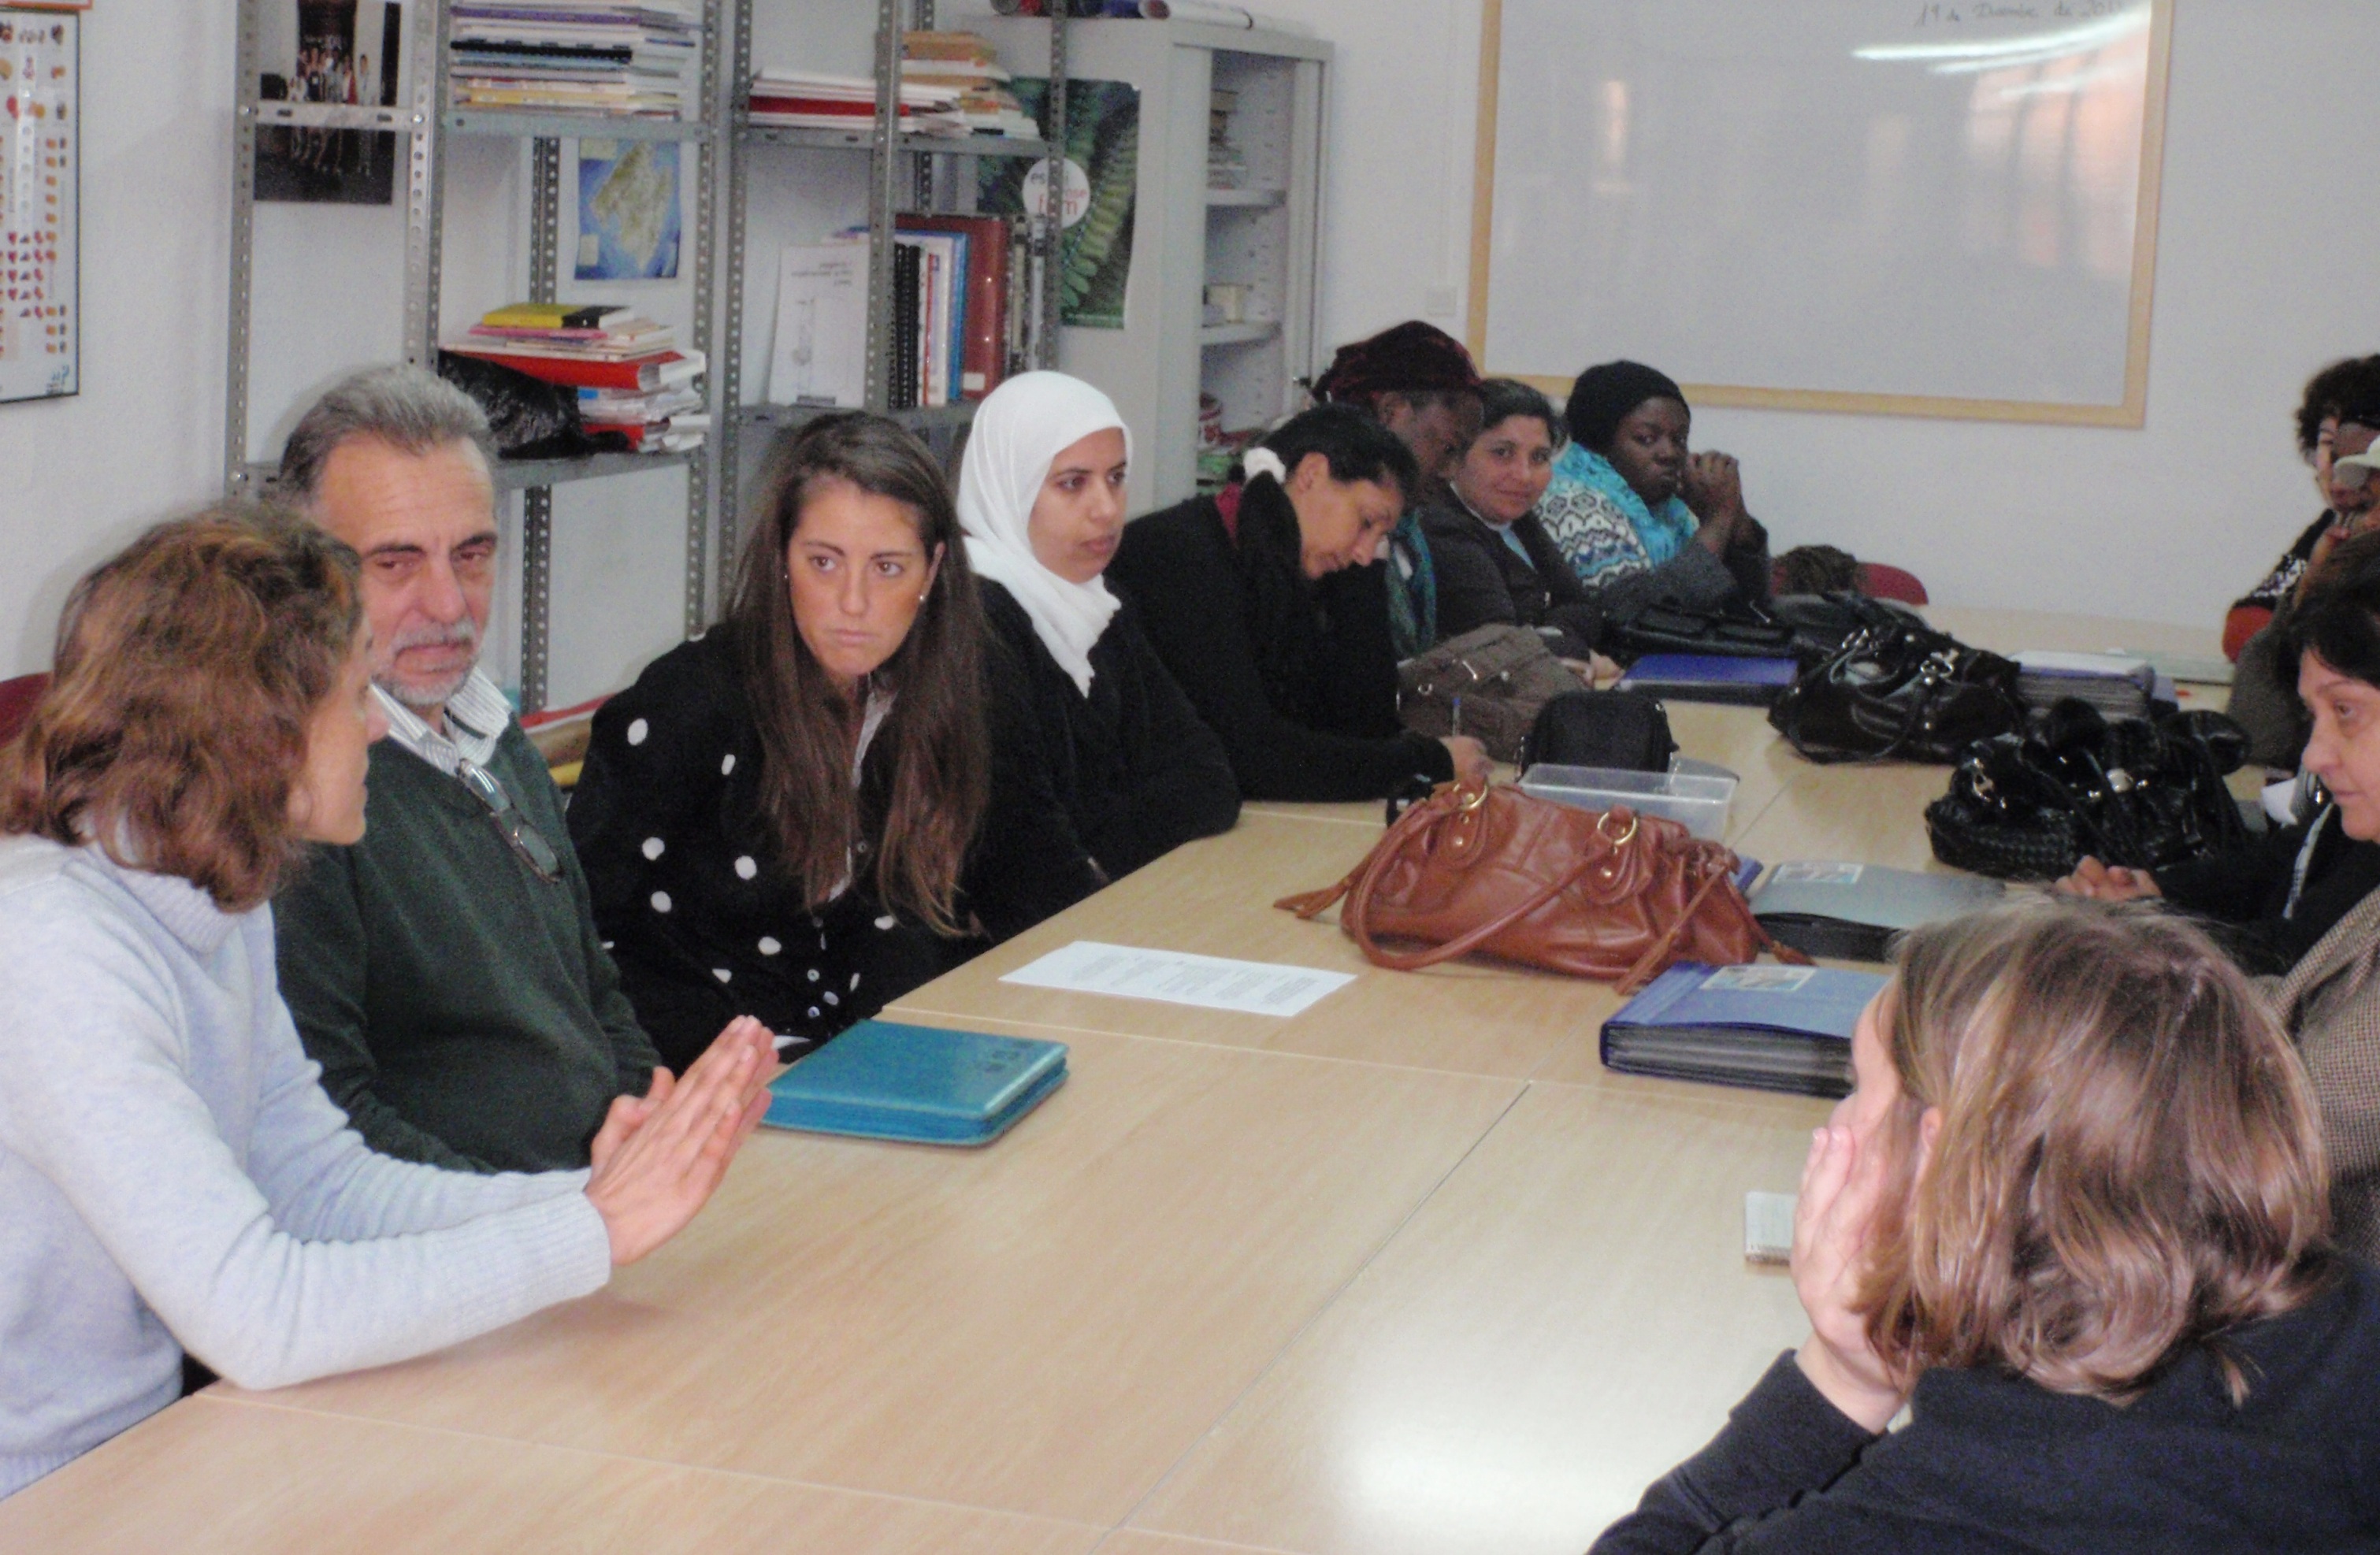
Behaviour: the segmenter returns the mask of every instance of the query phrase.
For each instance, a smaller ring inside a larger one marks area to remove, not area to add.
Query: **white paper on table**
[[[1279,1016],[1295,1015],[1355,978],[1350,973],[1116,945],[1096,942],[1075,942],[1001,978],[1006,983],[1159,1001],[1197,1007]]]

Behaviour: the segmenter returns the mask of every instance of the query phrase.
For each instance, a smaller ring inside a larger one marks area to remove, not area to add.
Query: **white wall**
[[[2357,72],[2338,67],[2366,10],[2353,0],[2177,0],[2148,421],[2139,431],[1706,409],[1695,438],[1743,456],[1754,503],[1782,545],[1824,539],[1917,569],[1942,601],[2051,608],[2210,624],[2315,510],[2287,421],[2302,379],[2335,355],[2380,348],[2380,289],[2367,281],[2380,246],[2380,208],[2365,197],[2362,148],[2380,143],[2380,109]],[[1,406],[0,674],[44,664],[59,601],[75,577],[144,524],[213,492],[219,481],[232,60],[230,0],[103,0],[84,17],[83,395],[68,401]],[[1460,334],[1467,282],[1478,0],[1261,0],[1338,43],[1325,271],[1325,337],[1344,341],[1406,317],[1434,316]],[[616,682],[674,634],[679,535],[674,481],[658,474],[605,495],[569,493],[557,528],[554,696],[569,699]],[[360,226],[348,242],[320,244],[284,261],[266,350],[304,358],[302,382],[382,352],[394,322],[353,302],[375,245]],[[489,306],[521,263],[516,236],[501,221],[449,256],[455,308]],[[490,152],[454,169],[484,205],[517,188],[516,169]]]
[[[0,406],[0,675],[47,666],[58,607],[74,579],[152,519],[220,487],[229,188],[229,106],[234,49],[228,3],[170,5],[105,0],[81,17],[80,395]]]
[[[2370,282],[2380,248],[2380,206],[2359,196],[2360,148],[2380,141],[2380,101],[2338,55],[2368,26],[2368,7],[2350,0],[2176,0],[2147,425],[2131,431],[1711,408],[1696,415],[1696,443],[1727,448],[1745,460],[1748,493],[1779,546],[1823,540],[1917,570],[1941,602],[2082,611],[2130,618],[2213,624],[2319,508],[2291,441],[2289,417],[2305,377],[2338,356],[2380,350],[2380,288]],[[1427,317],[1451,273],[1465,301],[1477,71],[1478,0],[1257,0],[1261,12],[1306,23],[1339,46],[1326,280],[1326,339],[1343,342],[1407,317]]]

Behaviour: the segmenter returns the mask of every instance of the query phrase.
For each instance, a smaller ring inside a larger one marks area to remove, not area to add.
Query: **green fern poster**
[[[1079,327],[1122,329],[1132,259],[1140,92],[1130,83],[1097,80],[1067,81],[1067,169],[1061,279],[1063,322]],[[979,167],[978,209],[987,214],[1026,214],[1029,181],[1033,212],[1040,210],[1047,164],[984,158]],[[1025,113],[1044,124],[1048,82],[1041,79],[1017,79],[1011,87]]]

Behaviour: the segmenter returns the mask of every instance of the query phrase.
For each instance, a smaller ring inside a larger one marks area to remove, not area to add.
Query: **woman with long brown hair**
[[[2331,1249],[2315,1099],[2286,1038],[2240,971],[2188,921],[2145,910],[2053,896],[1914,930],[1900,948],[1896,979],[1862,1017],[1852,1045],[1856,1087],[1814,1140],[1801,1186],[1791,1264],[1812,1337],[1772,1367],[1713,1443],[1663,1480],[1595,1546],[1598,1555],[1659,1551],[2252,1551],[2371,1549],[2380,1527],[2380,1416],[2370,1398],[2380,1366],[2380,1273]],[[1905,1405],[1911,1423],[1883,1434]]]
[[[674,1233],[706,1200],[763,1104],[767,1037],[750,1022],[735,1025],[682,1083],[659,1071],[647,1097],[617,1099],[591,1145],[592,1171],[480,1175],[396,1160],[369,1150],[322,1089],[277,990],[270,899],[310,843],[353,844],[364,834],[366,748],[385,729],[371,696],[353,552],[300,519],[225,507],[152,530],[79,584],[63,613],[53,682],[0,761],[0,1497],[10,1493],[175,1401],[186,1352],[244,1388],[269,1389],[426,1354],[589,1291]]]
[[[665,1062],[684,1063],[735,1014],[755,1015],[798,1055],[952,965],[978,929],[962,881],[970,846],[989,805],[990,758],[983,708],[983,618],[948,488],[927,449],[891,419],[856,412],[812,420],[776,452],[724,620],[708,633],[664,654],[596,715],[589,759],[568,815],[597,917],[630,1000]]]

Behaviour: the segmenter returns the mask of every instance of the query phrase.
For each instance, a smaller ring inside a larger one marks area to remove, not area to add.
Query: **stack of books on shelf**
[[[1237,106],[1237,91],[1218,88],[1209,93],[1208,167],[1208,188],[1230,189],[1243,187],[1249,172],[1245,156],[1232,138],[1231,118]]]
[[[701,352],[676,350],[672,331],[622,306],[556,303],[518,303],[492,310],[446,350],[499,364],[536,378],[577,389],[583,424],[589,432],[618,431],[640,452],[675,452],[701,445],[708,424],[695,383],[706,368]]]
[[[453,0],[450,27],[451,96],[455,108],[504,109],[610,116],[674,119],[686,117],[686,77],[698,41],[698,25],[672,5],[619,0]]]
[[[755,72],[750,88],[747,117],[750,124],[778,128],[867,130],[874,118],[876,99],[873,79],[766,66]],[[953,87],[904,84],[900,90],[899,126],[904,133],[965,136],[971,133],[959,107],[961,92]]]
[[[1041,131],[1006,86],[1012,78],[1000,65],[990,42],[978,34],[962,31],[910,30],[904,37],[903,85],[957,91],[959,114],[969,134],[1037,139]]]
[[[887,404],[892,409],[933,408],[980,398],[1034,359],[1039,338],[1040,258],[1031,252],[1023,222],[994,216],[901,213],[897,218],[887,367]],[[862,402],[868,256],[867,234],[859,229],[825,244],[791,246],[782,251],[769,397],[773,403],[856,406]]]

